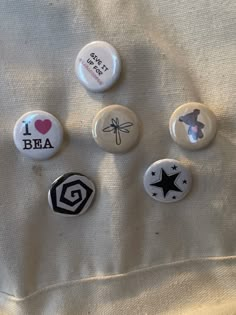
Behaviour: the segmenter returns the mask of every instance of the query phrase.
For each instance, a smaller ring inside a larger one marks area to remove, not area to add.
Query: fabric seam
[[[154,270],[162,267],[178,265],[191,262],[195,262],[214,261],[232,260],[236,259],[236,256],[223,256],[219,257],[215,256],[210,256],[212,257],[207,257],[199,259],[193,259],[181,260],[174,262],[166,263],[152,266],[148,267],[145,267],[134,270],[129,271],[125,273],[112,274],[108,275],[89,277],[81,279],[67,281],[49,285],[39,289],[28,295],[24,297],[19,298],[13,295],[8,293],[9,292],[0,291],[0,295],[3,297],[7,298],[16,302],[22,302],[34,297],[35,296],[51,290],[63,287],[65,287],[85,282],[104,280],[113,279],[130,276],[131,275],[140,272],[145,272]]]

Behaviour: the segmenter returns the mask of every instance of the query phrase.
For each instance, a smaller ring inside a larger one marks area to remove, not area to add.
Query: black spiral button
[[[77,173],[66,173],[54,181],[49,190],[48,195],[48,201],[50,206],[54,212],[65,215],[70,216],[80,215],[84,213],[90,206],[94,198],[95,194],[95,187],[92,181],[85,176],[81,174]]]

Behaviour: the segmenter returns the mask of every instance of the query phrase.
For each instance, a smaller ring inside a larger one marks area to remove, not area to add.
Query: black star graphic
[[[157,196],[157,193],[153,193],[152,196]]]
[[[171,168],[174,170],[178,169],[177,168],[177,166],[175,165]]]
[[[176,199],[176,196],[173,196],[172,199]]]
[[[183,184],[187,184],[187,180],[183,180]]]
[[[155,176],[156,172],[152,172],[152,176]]]
[[[161,177],[159,181],[151,184],[149,185],[157,187],[162,188],[164,197],[165,198],[167,194],[170,190],[180,192],[182,192],[175,183],[176,178],[178,177],[180,173],[178,173],[171,175],[167,175],[163,168],[162,170],[161,168]]]

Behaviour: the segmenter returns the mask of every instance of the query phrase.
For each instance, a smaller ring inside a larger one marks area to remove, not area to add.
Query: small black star
[[[155,176],[156,172],[152,172],[152,176]]]
[[[176,196],[173,196],[172,199],[176,199]]]
[[[183,184],[187,184],[187,180],[183,180]]]
[[[153,193],[152,196],[157,196],[157,193]]]
[[[171,168],[174,170],[178,169],[177,168],[177,166],[175,165]]]
[[[179,175],[180,173],[173,174],[171,175],[167,175],[163,168],[162,170],[161,168],[161,176],[160,180],[154,183],[153,183],[149,185],[157,187],[162,188],[163,193],[164,197],[165,198],[167,194],[170,190],[180,192],[182,192],[182,189],[181,191],[177,185],[176,187],[175,181]]]

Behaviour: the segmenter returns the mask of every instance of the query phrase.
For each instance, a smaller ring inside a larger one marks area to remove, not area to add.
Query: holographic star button
[[[191,188],[192,184],[192,178],[190,170],[183,165],[179,161],[172,159],[164,159],[152,163],[145,173],[144,178],[144,187],[147,193],[154,199],[161,202],[168,203],[176,202],[184,198],[189,192]]]

